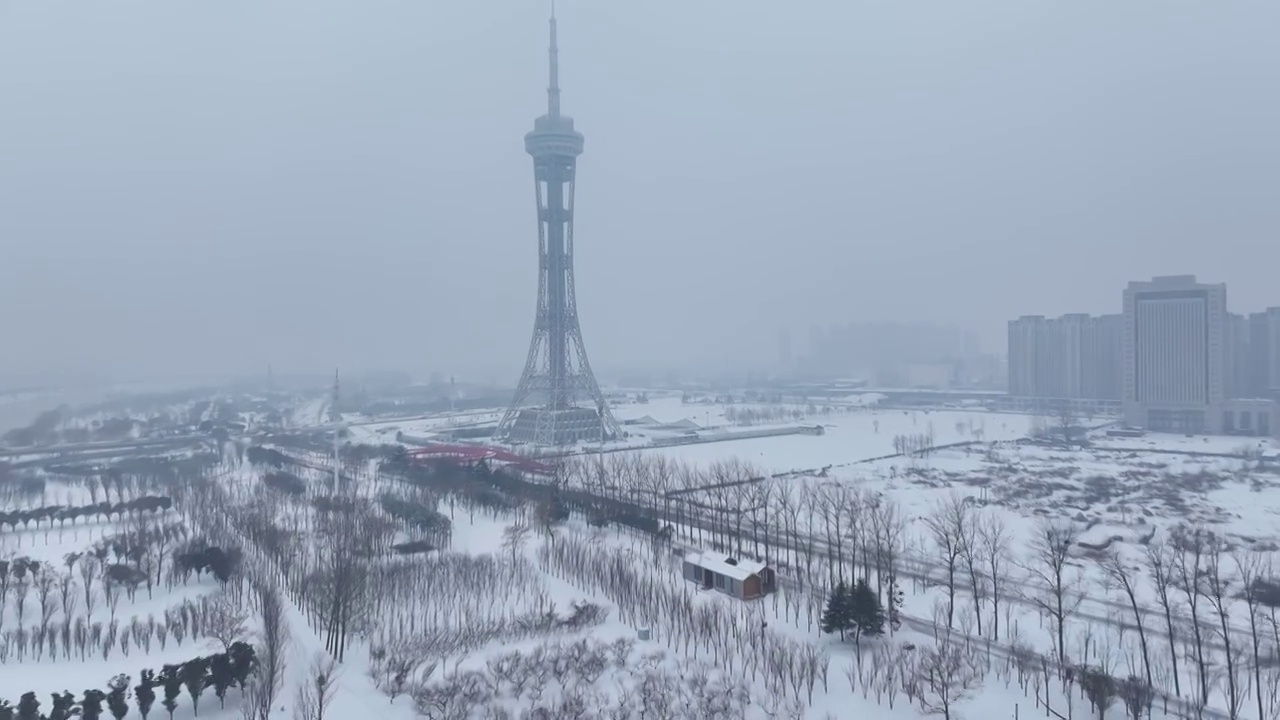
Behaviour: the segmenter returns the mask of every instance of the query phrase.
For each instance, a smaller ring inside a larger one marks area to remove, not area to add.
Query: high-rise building
[[[1280,307],[1272,307],[1262,312],[1252,313],[1249,317],[1249,343],[1248,388],[1250,397],[1276,398],[1280,393]]]
[[[1256,397],[1252,384],[1251,327],[1248,317],[1235,313],[1228,313],[1226,327],[1226,353],[1227,373],[1225,383],[1226,398],[1243,398]]]
[[[1144,282],[1131,282],[1123,293],[1124,331],[1124,411],[1127,424],[1152,430],[1197,433],[1222,431],[1228,380],[1226,285],[1198,283],[1194,275],[1160,276]]]
[[[778,343],[778,349],[779,355],[778,359],[779,365],[778,370],[784,373],[790,373],[794,367],[794,362],[792,341],[790,329],[783,328],[779,330]]]
[[[1008,323],[1008,351],[1007,355],[1008,377],[1008,391],[1010,395],[1025,397],[1036,397],[1039,393],[1037,358],[1036,353],[1041,327],[1045,322],[1044,316],[1024,316]]]
[[[1024,316],[1008,323],[1008,393],[1013,396],[1049,399],[1083,399],[1120,400],[1121,394],[1122,321],[1119,315],[1091,316],[1084,314],[1070,314],[1051,319],[1040,316]]]
[[[1123,352],[1124,320],[1121,314],[1110,314],[1090,318],[1085,328],[1080,349],[1082,359],[1082,397],[1110,400],[1120,400],[1123,396]]]

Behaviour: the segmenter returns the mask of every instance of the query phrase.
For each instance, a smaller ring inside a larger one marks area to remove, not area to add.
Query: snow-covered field
[[[180,571],[173,553],[194,549],[196,538],[183,518],[170,507],[172,501],[163,487],[135,477],[112,481],[49,475],[32,484],[6,484],[0,490],[5,516],[0,524],[0,572],[8,577],[0,577],[0,698],[17,705],[21,694],[33,691],[49,713],[51,694],[67,691],[79,699],[87,688],[107,691],[109,679],[124,674],[137,684],[142,670],[160,671],[164,665],[180,663],[226,649],[224,643],[212,637],[225,629],[237,639],[248,639],[251,626],[248,616],[222,612],[233,604],[228,590],[207,570],[197,574]]]
[[[827,413],[810,413],[789,425],[822,425],[823,435],[791,435],[665,447],[648,451],[662,454],[672,459],[704,466],[732,458],[753,463],[772,473],[834,466],[839,467],[895,453],[895,437],[930,436],[935,446],[964,442],[1016,439],[1026,435],[1031,421],[1031,416],[957,411],[916,411],[877,409],[842,409]],[[686,417],[713,425],[724,425],[724,407],[682,406],[677,401],[626,407],[620,415],[641,411],[657,419],[670,422]]]
[[[76,506],[80,511],[0,524],[0,558],[10,561],[0,632],[0,700],[34,691],[48,712],[51,693],[107,688],[107,680],[214,653],[228,644],[211,636],[209,618],[232,607],[244,615],[236,636],[264,650],[260,589],[277,587],[290,640],[271,716],[314,718],[296,692],[314,685],[321,658],[336,660],[325,717],[440,718],[602,717],[617,718],[913,718],[948,711],[956,718],[1098,715],[1088,696],[1109,695],[1105,717],[1124,717],[1124,693],[1140,702],[1149,676],[1153,718],[1184,717],[1277,717],[1280,683],[1268,598],[1280,507],[1271,441],[1173,436],[1094,438],[1086,449],[1026,442],[1031,417],[981,412],[697,405],[663,398],[616,408],[639,444],[696,424],[700,432],[821,425],[825,432],[576,455],[558,477],[574,500],[487,474],[380,463],[366,452],[346,459],[337,480],[324,453],[248,454],[232,445],[202,470],[101,486],[106,470],[71,476],[12,477],[0,487],[0,512]],[[684,552],[712,549],[765,561],[776,571],[780,589],[761,600],[741,601],[684,580],[680,560]],[[864,580],[887,614],[886,634],[854,641],[821,631],[825,606],[837,580]],[[495,418],[492,412],[350,426],[348,443],[390,444],[398,431],[413,435]],[[183,542],[234,548],[241,559],[230,581],[174,571]],[[239,717],[252,697],[231,686],[224,707],[205,694],[203,717]],[[27,571],[19,604],[16,557],[51,578],[42,608],[39,580]],[[123,542],[130,533],[165,528],[171,545]],[[174,508],[101,507],[164,496]],[[195,715],[185,689],[173,717]],[[1060,566],[1052,563],[1055,540],[1066,538]],[[323,404],[298,411],[320,416]]]

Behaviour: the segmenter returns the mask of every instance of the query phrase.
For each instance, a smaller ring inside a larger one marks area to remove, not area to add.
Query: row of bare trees
[[[132,650],[150,654],[154,645],[163,652],[171,639],[178,648],[188,639],[194,642],[202,638],[214,639],[225,649],[245,635],[247,616],[235,599],[223,592],[193,600],[186,600],[165,610],[158,619],[153,613],[145,618],[135,616],[126,624],[114,619],[107,622],[90,622],[82,615],[57,625],[37,625],[6,630],[0,634],[0,662],[44,661],[71,660],[73,655],[82,662],[95,655],[107,661],[116,652],[127,658]]]
[[[1210,690],[1219,688],[1228,715],[1237,714],[1245,697],[1243,671],[1249,670],[1253,704],[1266,712],[1268,683],[1261,677],[1270,651],[1264,640],[1266,614],[1247,606],[1263,606],[1266,584],[1242,579],[1262,572],[1270,561],[1228,557],[1220,549],[1210,554],[1197,546],[1220,542],[1202,531],[1183,530],[1150,546],[1155,555],[1139,563],[1151,580],[1122,563],[1116,551],[1092,558],[1077,544],[1082,528],[1067,520],[1039,522],[1022,552],[997,510],[983,511],[965,499],[952,496],[925,518],[923,536],[903,540],[904,528],[891,503],[881,507],[842,483],[802,484],[801,489],[782,493],[773,479],[746,482],[758,474],[733,461],[700,471],[652,457],[617,455],[566,464],[562,477],[601,494],[646,502],[670,522],[688,522],[687,535],[697,543],[772,559],[797,586],[826,582],[815,569],[825,554],[827,577],[859,573],[874,579],[882,596],[891,594],[899,572],[910,575],[918,590],[939,584],[947,597],[947,625],[954,628],[958,595],[964,595],[978,633],[998,641],[1008,630],[1011,615],[1022,616],[1028,609],[1047,623],[1053,656],[1069,667],[1067,642],[1075,622],[1113,621],[1127,607],[1133,614],[1143,664],[1138,675],[1149,688],[1158,682],[1149,656],[1162,638],[1174,670],[1167,674],[1175,698],[1184,695],[1177,663],[1190,657],[1195,673],[1195,693],[1186,700],[1192,706],[1207,707]],[[1086,581],[1100,572],[1110,578],[1120,597],[1082,617]],[[1240,625],[1232,641],[1233,587],[1246,606],[1234,611]],[[1139,599],[1154,585],[1159,608],[1145,607]],[[1153,638],[1152,626],[1162,625],[1161,638]],[[890,530],[886,533],[859,529],[868,526]],[[1216,656],[1224,670],[1211,671]]]
[[[538,559],[544,570],[589,590],[602,593],[617,605],[625,623],[650,629],[668,648],[690,658],[709,658],[714,665],[757,678],[774,694],[790,694],[796,699],[811,702],[815,686],[820,677],[825,687],[829,657],[813,644],[797,642],[768,628],[763,604],[730,605],[700,602],[691,586],[679,581],[669,566],[656,567],[637,561],[634,553],[570,535],[539,547]]]
[[[645,507],[699,544],[721,547],[734,554],[754,554],[775,564],[801,598],[842,578],[865,577],[887,600],[907,577],[920,592],[939,586],[946,599],[946,628],[953,629],[964,613],[980,636],[996,642],[1018,628],[1019,620],[1010,621],[1011,609],[1022,619],[1040,617],[1048,627],[1048,641],[1058,667],[1073,668],[1097,659],[1086,651],[1066,647],[1077,629],[1098,621],[1095,598],[1085,599],[1084,582],[1103,570],[1121,592],[1102,616],[1116,619],[1115,609],[1131,606],[1141,659],[1137,675],[1148,688],[1160,683],[1153,657],[1161,641],[1168,645],[1171,665],[1191,658],[1196,688],[1191,704],[1206,707],[1211,690],[1221,689],[1225,704],[1236,717],[1243,697],[1254,701],[1261,713],[1267,700],[1259,668],[1267,651],[1263,632],[1265,613],[1248,614],[1235,610],[1232,590],[1240,591],[1242,569],[1223,573],[1222,552],[1195,554],[1195,543],[1160,539],[1154,547],[1171,547],[1167,568],[1169,608],[1150,608],[1142,605],[1144,578],[1130,569],[1105,570],[1111,557],[1089,558],[1077,543],[1080,529],[1070,522],[1045,522],[1020,543],[1002,524],[998,514],[957,498],[946,500],[922,522],[923,532],[913,537],[895,504],[840,483],[799,482],[790,488],[741,462],[721,463],[703,470],[649,457],[623,453],[563,462],[554,481]],[[665,627],[662,612],[645,609],[627,597],[664,598],[641,578],[619,574],[604,557],[602,587],[630,619],[647,620],[662,636],[679,634],[678,601],[671,601]],[[723,636],[750,635],[748,622],[732,618],[717,627],[715,618],[705,620]],[[717,655],[726,641],[679,641],[678,648]],[[313,539],[324,522],[305,510],[298,532]],[[544,546],[545,563],[576,541],[561,538]],[[1239,633],[1247,620],[1260,630],[1243,643]],[[799,622],[801,609],[813,604],[785,599]],[[1177,668],[1169,673],[1176,697],[1182,695]],[[575,582],[589,586],[598,581],[575,575]],[[513,537],[510,550],[517,557],[519,541]],[[1132,598],[1119,577],[1130,579]],[[370,550],[366,558],[380,558],[381,550]],[[654,588],[671,583],[669,578],[653,583]],[[1214,672],[1215,661],[1229,669]],[[1255,675],[1245,684],[1244,669]]]
[[[755,702],[766,706],[772,717],[803,718],[805,710],[800,703],[780,703],[773,697],[753,698],[747,683],[730,673],[701,662],[683,662],[677,673],[660,651],[637,655],[632,641],[620,640],[609,643],[588,639],[544,643],[528,651],[514,651],[490,657],[482,668],[460,672],[433,682],[413,685],[408,690],[420,715],[433,720],[464,720],[469,717],[490,720],[513,720],[518,717],[529,718],[636,720],[660,717],[696,717],[711,720],[736,720],[747,716],[747,708]]]
[[[995,511],[980,511],[965,499],[952,495],[923,520],[928,532],[928,547],[937,559],[935,576],[946,597],[946,627],[953,628],[957,594],[967,594],[980,636],[986,606],[991,639],[999,639],[1000,599],[1031,608],[1048,623],[1053,656],[1065,667],[1073,667],[1066,644],[1074,626],[1112,625],[1136,635],[1136,676],[1146,688],[1181,699],[1192,709],[1203,712],[1217,692],[1225,717],[1238,718],[1249,701],[1260,718],[1280,715],[1275,689],[1280,674],[1273,671],[1280,635],[1275,609],[1280,606],[1280,587],[1273,582],[1273,554],[1230,545],[1223,537],[1202,527],[1178,525],[1162,536],[1144,536],[1144,547],[1115,544],[1098,551],[1080,545],[1081,525],[1068,520],[1049,519],[1038,522],[1025,552],[1010,551],[1012,540]],[[1090,588],[1101,587],[1104,592],[1091,595]],[[1162,668],[1161,651],[1168,664]]]

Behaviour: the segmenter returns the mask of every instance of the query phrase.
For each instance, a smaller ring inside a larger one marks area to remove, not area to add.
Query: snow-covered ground
[[[774,473],[834,466],[839,467],[895,453],[895,437],[930,435],[935,446],[961,442],[1015,439],[1026,435],[1030,422],[1030,416],[979,412],[941,411],[861,410],[808,415],[799,424],[823,426],[823,435],[800,434],[658,448],[651,451],[680,461],[703,465],[732,458],[752,463],[767,471]],[[723,421],[723,412],[717,417],[714,410],[703,410],[713,424]],[[687,416],[699,419],[703,416],[690,411]],[[699,406],[688,406],[686,410],[695,411]],[[673,408],[672,416],[682,414]]]
[[[141,669],[159,670],[165,664],[181,662],[222,649],[212,638],[191,632],[191,626],[176,619],[221,592],[220,585],[211,575],[174,577],[170,557],[162,567],[146,565],[150,579],[131,589],[129,582],[107,582],[105,575],[110,568],[131,563],[119,553],[128,545],[127,535],[144,527],[168,532],[167,548],[172,549],[188,538],[188,529],[176,512],[143,510],[109,515],[90,513],[63,523],[46,519],[27,525],[0,527],[0,558],[10,576],[0,608],[0,697],[16,704],[21,693],[33,690],[47,707],[50,693],[68,691],[79,697],[86,688],[107,690],[107,680],[123,672],[137,682]],[[81,507],[93,505],[109,497],[112,504],[122,501],[119,495],[87,490],[87,483],[50,478],[41,493],[22,495],[7,493],[6,511],[54,506]],[[149,494],[135,488],[122,490],[125,502]],[[44,642],[37,641],[42,625],[50,630]]]
[[[381,551],[369,561],[371,593],[361,602],[328,717],[432,718],[511,717],[538,705],[557,717],[641,718],[636,709],[664,698],[687,704],[668,709],[667,717],[917,718],[940,707],[938,692],[921,684],[944,651],[956,662],[950,673],[974,677],[954,698],[953,717],[995,718],[1045,712],[1089,716],[1081,689],[1031,658],[1065,653],[1069,661],[1122,678],[1145,675],[1134,619],[1111,559],[1134,586],[1158,693],[1174,694],[1170,649],[1178,659],[1178,693],[1189,698],[1198,682],[1188,599],[1195,600],[1210,682],[1207,717],[1224,717],[1231,686],[1253,708],[1248,646],[1250,610],[1237,564],[1269,561],[1280,540],[1280,479],[1264,460],[1278,450],[1271,441],[1152,435],[1139,438],[1095,438],[1084,450],[1024,442],[1033,418],[983,412],[681,404],[677,397],[616,407],[637,445],[696,425],[701,432],[822,425],[824,432],[627,450],[585,457],[567,483],[643,504],[674,531],[661,540],[615,523],[592,528],[582,512],[548,529],[540,520],[543,504],[484,500],[448,486],[417,485],[368,461],[344,467],[374,533],[389,533],[389,542],[438,541],[439,533],[388,509],[388,497],[448,518],[447,548],[404,556]],[[197,536],[220,516],[244,550],[246,579],[283,581],[291,644],[285,681],[276,704],[288,718],[314,658],[325,654],[324,604],[298,581],[323,588],[327,534],[339,530],[321,506],[334,492],[328,457],[312,453],[283,468],[307,488],[295,497],[267,484],[272,470],[229,453],[209,474],[218,490],[157,517]],[[102,687],[112,677],[214,651],[209,638],[169,638],[163,650],[152,630],[150,651],[58,656],[7,653],[0,661],[0,698]],[[901,592],[901,626],[891,634],[854,643],[819,631],[822,609],[836,577],[865,577],[877,591],[892,578]],[[687,582],[681,575],[680,554],[713,546],[765,560],[778,571],[781,589],[762,600],[743,602]],[[25,556],[62,568],[67,556],[136,526],[129,516],[0,529],[0,556]],[[976,545],[997,522],[1005,532],[993,545],[1002,559],[999,614],[992,607],[992,575],[957,552],[952,631],[947,631],[948,574],[938,526],[948,507],[966,515]],[[1170,641],[1149,559],[1162,547],[1169,563],[1188,561],[1170,541],[1183,523],[1206,529],[1192,594],[1171,585],[1175,640]],[[119,623],[156,618],[221,591],[207,575],[116,600]],[[1074,543],[1064,569],[1067,615],[1060,649],[1037,548],[1051,523],[1072,528]],[[349,426],[350,443],[391,443],[398,431],[412,436],[497,418],[496,411]],[[40,498],[8,496],[9,508],[97,503],[83,483],[52,477]],[[664,501],[643,478],[661,458],[680,497]],[[881,568],[879,536],[900,517],[892,574]],[[1280,706],[1280,676],[1271,665],[1261,671],[1265,703]],[[233,688],[225,709],[206,698],[202,717],[238,717],[240,698]],[[27,590],[22,626],[40,619],[36,590]],[[14,593],[10,590],[0,633],[18,628]],[[295,420],[324,415],[323,402],[297,409]],[[110,622],[105,597],[97,598],[91,620]],[[1160,699],[1150,717],[1177,717],[1176,708]],[[1236,674],[1225,673],[1226,641],[1235,648]],[[1207,584],[1212,573],[1227,589],[1216,597]],[[192,717],[184,692],[176,718]],[[55,603],[48,620],[61,625],[61,606]],[[696,489],[726,478],[743,484]],[[755,469],[779,476],[754,483]],[[1264,662],[1277,649],[1263,638]],[[1105,717],[1125,714],[1117,700]],[[259,628],[251,616],[246,637]]]
[[[343,416],[351,443],[387,444],[396,442],[396,436],[400,433],[412,437],[428,437],[435,433],[486,424],[495,425],[501,418],[502,410],[484,410],[480,411],[452,413],[398,420],[371,420],[353,416]]]

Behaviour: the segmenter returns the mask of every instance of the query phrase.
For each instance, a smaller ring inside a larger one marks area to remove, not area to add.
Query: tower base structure
[[[558,445],[570,445],[579,443],[600,442],[605,436],[604,423],[598,410],[587,407],[573,407],[562,409],[532,407],[520,409],[506,430],[505,441],[517,444]]]

